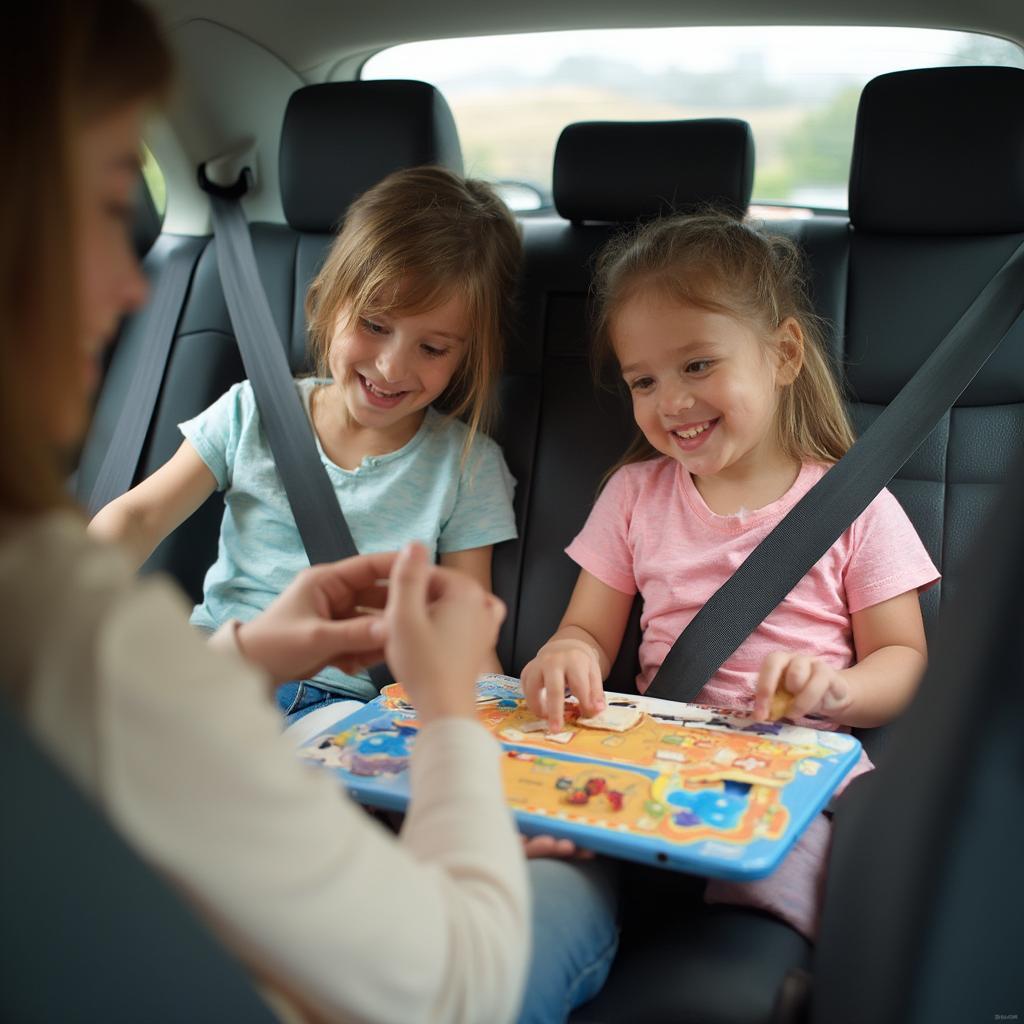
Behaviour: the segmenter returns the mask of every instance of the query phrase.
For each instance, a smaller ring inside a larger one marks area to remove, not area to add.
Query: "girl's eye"
[[[386,333],[386,327],[379,323],[370,320],[366,318],[360,318],[360,324],[363,328],[365,330],[372,334],[382,334]]]
[[[440,348],[425,344],[421,346],[423,352],[430,358],[439,358],[445,356],[449,350],[446,348]]]
[[[639,377],[628,383],[629,390],[636,392],[641,392],[649,389],[653,384],[653,379],[649,377]]]
[[[696,360],[687,364],[686,368],[686,372],[692,374],[699,374],[705,372],[712,366],[712,360]]]

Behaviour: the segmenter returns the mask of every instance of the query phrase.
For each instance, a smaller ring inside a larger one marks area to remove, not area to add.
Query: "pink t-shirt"
[[[687,472],[675,461],[665,457],[629,465],[616,472],[599,497],[583,529],[566,550],[581,567],[615,590],[644,596],[638,689],[644,693],[678,635],[712,594],[829,468],[824,464],[804,463],[794,484],[781,498],[760,509],[722,516],[710,511]],[[940,577],[906,513],[888,490],[883,490],[782,602],[746,640],[697,696],[700,703],[719,707],[750,709],[761,663],[772,650],[799,650],[813,653],[841,670],[855,661],[851,614],[906,592],[925,589]]]

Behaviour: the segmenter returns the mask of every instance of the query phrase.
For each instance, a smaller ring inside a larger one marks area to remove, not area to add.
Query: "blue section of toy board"
[[[660,734],[658,755],[682,761],[676,752],[693,743],[712,746],[729,734],[766,738],[777,749],[791,744],[794,769],[787,784],[768,786],[733,780],[686,784],[675,773],[675,760],[642,765],[573,752],[538,737],[530,743],[501,740],[511,773],[529,772],[530,799],[540,792],[550,806],[529,810],[512,806],[518,826],[525,835],[549,834],[600,853],[715,878],[749,881],[770,875],[860,757],[860,743],[852,736],[777,723],[761,724],[734,713],[642,697],[607,694],[608,701],[636,706]],[[407,762],[418,730],[414,711],[384,694],[305,743],[299,754],[320,762],[337,775],[354,799],[367,805],[402,812],[409,801]],[[513,714],[522,702],[517,679],[492,675],[480,681],[479,706],[492,715]],[[510,800],[519,801],[518,786],[508,782]],[[600,818],[591,822],[576,820],[577,812]],[[796,756],[813,748],[816,756]]]

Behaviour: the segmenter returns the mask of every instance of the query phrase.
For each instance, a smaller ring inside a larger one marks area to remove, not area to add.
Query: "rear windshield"
[[[755,202],[811,209],[845,210],[856,105],[863,84],[880,73],[917,67],[971,64],[1002,64],[1024,68],[1024,51],[1014,43],[974,34],[924,29],[774,27],[702,28],[565,32],[431,41],[394,46],[370,58],[361,70],[363,79],[410,78],[428,81],[442,91],[453,110],[469,174],[502,183],[507,202],[521,211],[550,208],[552,162],[556,140],[564,125],[581,120],[650,120],[723,116],[741,117],[751,123],[756,143]]]

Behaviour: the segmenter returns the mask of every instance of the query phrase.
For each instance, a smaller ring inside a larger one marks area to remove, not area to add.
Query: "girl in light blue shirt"
[[[518,228],[508,210],[487,185],[438,168],[418,168],[394,173],[354,202],[305,300],[316,377],[295,380],[322,458],[359,552],[395,550],[411,539],[421,541],[442,564],[464,571],[490,590],[492,545],[516,537],[512,500],[514,485],[498,446],[482,432],[490,419],[509,295],[513,292],[521,250]],[[194,624],[213,631],[230,618],[248,621],[266,607],[308,561],[260,421],[250,383],[237,384],[199,416],[179,425],[185,439],[175,455],[151,477],[100,511],[89,529],[127,546],[140,566],[164,537],[196,510],[214,490],[224,491],[225,503],[217,559],[204,578],[204,598],[191,615]],[[293,716],[339,698],[371,699],[376,693],[366,674],[350,675],[330,667],[312,679],[285,685],[278,694],[283,709]],[[501,671],[493,653],[481,671]]]

